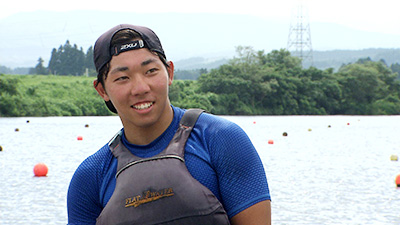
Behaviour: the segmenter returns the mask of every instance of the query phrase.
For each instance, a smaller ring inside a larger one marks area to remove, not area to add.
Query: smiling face
[[[125,133],[129,141],[129,133],[136,133],[143,132],[140,134],[150,133],[159,135],[168,127],[172,120],[173,113],[168,96],[168,87],[172,84],[173,76],[173,62],[168,62],[169,68],[166,67],[157,55],[151,52],[146,48],[131,50],[112,57],[110,64],[109,71],[103,85],[100,84],[95,88],[105,101],[111,101],[117,110],[125,129]]]

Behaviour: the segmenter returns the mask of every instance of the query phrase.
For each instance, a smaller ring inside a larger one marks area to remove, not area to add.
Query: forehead
[[[133,65],[137,64],[141,64],[145,61],[152,60],[152,61],[162,63],[157,54],[150,51],[146,48],[141,48],[143,49],[137,49],[124,52],[120,53],[119,55],[115,56],[112,57],[110,63],[110,67],[113,67],[114,65],[123,64],[129,64]]]

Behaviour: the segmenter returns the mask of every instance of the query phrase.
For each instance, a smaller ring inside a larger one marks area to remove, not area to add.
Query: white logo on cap
[[[129,43],[121,46],[120,49],[120,51],[130,49],[137,48],[138,43],[139,45],[138,49],[139,48],[142,48],[144,45],[143,40],[139,40],[132,43]]]
[[[135,48],[137,45],[137,41],[136,43],[132,43],[123,45],[121,46],[120,50],[124,50],[130,48]]]

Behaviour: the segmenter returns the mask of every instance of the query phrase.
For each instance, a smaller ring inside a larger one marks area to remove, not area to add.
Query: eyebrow
[[[151,63],[155,62],[157,60],[153,59],[149,59],[144,61],[141,63],[141,66],[145,66],[150,64]]]
[[[128,69],[128,67],[118,67],[109,72],[111,74],[119,72],[127,71]]]
[[[123,67],[118,67],[114,69],[111,72],[110,70],[110,74],[112,74],[118,72],[123,72],[129,70],[129,68],[125,66],[121,66]],[[140,64],[141,66],[142,67],[146,66],[156,61],[155,59],[149,59],[144,61]]]

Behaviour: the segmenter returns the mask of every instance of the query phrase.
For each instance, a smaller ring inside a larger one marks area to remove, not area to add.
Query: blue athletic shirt
[[[213,192],[223,205],[230,218],[249,207],[259,202],[270,199],[268,184],[262,162],[256,150],[247,135],[238,125],[223,118],[209,114],[203,113],[199,118],[185,146],[185,163],[192,176]],[[114,190],[116,182],[115,176],[117,167],[117,161],[106,144],[98,151],[84,160],[74,173],[69,187],[67,199],[68,213],[68,224],[95,224],[97,218],[109,200]],[[172,106],[174,113],[173,121],[164,133],[151,143],[147,145],[136,145],[129,143],[123,134],[122,140],[124,144],[134,155],[144,158],[156,155],[166,148],[178,127],[185,110]]]

